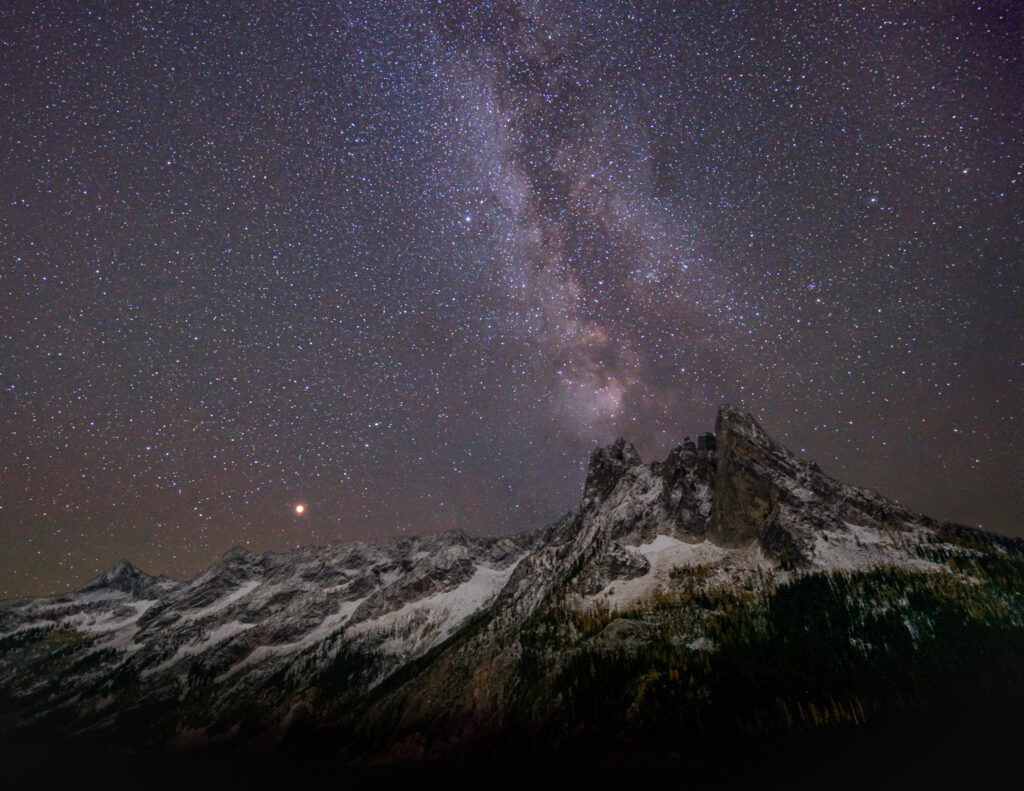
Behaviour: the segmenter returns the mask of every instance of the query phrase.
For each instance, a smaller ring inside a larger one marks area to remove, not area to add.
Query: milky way
[[[772,434],[840,479],[871,488],[936,517],[1021,535],[1021,309],[1024,139],[1022,13],[1019,3],[257,3],[105,4],[10,4],[0,12],[0,343],[0,595],[53,592],[78,585],[125,556],[150,573],[191,576],[235,544],[273,552],[297,545],[459,529],[482,536],[537,528],[576,505],[590,449],[624,434],[649,461],[712,424],[720,402],[752,410]]]

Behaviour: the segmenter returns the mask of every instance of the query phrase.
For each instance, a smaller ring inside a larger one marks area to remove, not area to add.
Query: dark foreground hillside
[[[580,615],[549,601],[522,628],[515,697],[502,724],[450,718],[398,727],[359,727],[375,704],[370,701],[348,714],[326,710],[270,750],[222,750],[214,745],[169,754],[128,747],[130,740],[70,740],[45,728],[5,739],[4,763],[13,777],[54,776],[99,783],[111,772],[133,771],[168,786],[243,781],[258,788],[296,778],[387,783],[434,776],[469,782],[482,776],[495,783],[534,776],[650,777],[736,780],[774,779],[809,785],[828,776],[829,786],[850,787],[862,782],[977,781],[1011,767],[1024,729],[1024,601],[1024,560],[1009,557],[976,559],[970,584],[954,573],[921,574],[896,568],[805,576],[761,595],[699,589],[689,580],[646,612]],[[655,619],[683,630],[696,613],[718,645],[713,653],[675,644],[669,629],[640,643],[607,646],[594,638]],[[377,695],[393,694],[385,684]]]

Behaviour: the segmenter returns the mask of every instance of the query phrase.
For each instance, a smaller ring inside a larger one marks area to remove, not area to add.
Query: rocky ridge
[[[344,734],[346,759],[421,757],[439,723],[463,722],[463,743],[474,733],[506,731],[510,723],[546,718],[533,697],[583,654],[637,657],[671,633],[671,644],[691,657],[716,648],[705,617],[695,617],[686,604],[702,591],[736,589],[749,599],[809,575],[897,568],[907,573],[950,573],[950,558],[1021,557],[1024,542],[929,520],[870,491],[843,485],[773,441],[750,414],[722,406],[713,433],[682,442],[664,461],[645,464],[625,439],[593,452],[579,509],[534,535],[483,539],[452,533],[378,543],[346,543],[259,556],[237,548],[187,583],[151,577],[124,562],[71,595],[0,602],[0,734],[37,733],[97,742],[128,741],[137,749],[162,750],[219,744],[228,749],[290,745],[300,733]],[[441,738],[440,754],[451,747],[451,733]]]

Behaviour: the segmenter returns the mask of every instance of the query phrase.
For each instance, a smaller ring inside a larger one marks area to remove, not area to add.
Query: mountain
[[[77,754],[245,761],[246,765],[401,765],[656,766],[711,771],[738,753],[779,765],[797,762],[808,772],[826,757],[899,744],[902,757],[924,749],[929,768],[945,768],[946,742],[994,749],[1004,735],[1021,732],[1024,679],[1024,541],[928,519],[867,490],[844,485],[773,441],[750,414],[722,406],[713,432],[682,442],[664,461],[645,464],[625,439],[592,453],[580,507],[535,535],[476,539],[457,532],[376,543],[345,543],[259,556],[237,548],[190,582],[154,578],[123,562],[73,594],[0,602],[0,737],[11,755],[37,757],[59,750]]]

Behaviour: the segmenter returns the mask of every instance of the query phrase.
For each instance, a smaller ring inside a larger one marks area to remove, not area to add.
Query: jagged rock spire
[[[631,443],[620,437],[611,445],[595,449],[591,454],[585,486],[584,499],[603,498],[609,494],[626,471],[643,463],[639,454]]]

